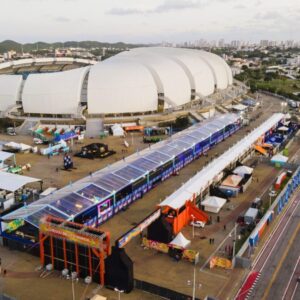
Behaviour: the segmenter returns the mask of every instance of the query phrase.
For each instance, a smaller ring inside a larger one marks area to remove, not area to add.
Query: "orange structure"
[[[208,215],[198,208],[195,203],[195,196],[192,201],[187,200],[183,206],[177,209],[173,209],[173,208],[167,206],[162,208],[162,213],[166,216],[166,220],[171,224],[172,224],[174,234],[178,234],[181,230],[181,229],[187,225],[192,221],[201,221],[205,223],[207,223],[209,219]]]
[[[68,269],[76,271],[78,276],[83,277],[89,276],[94,279],[94,278],[99,276],[99,283],[104,286],[104,281],[105,267],[104,260],[110,253],[110,235],[108,232],[104,232],[92,227],[84,226],[84,225],[49,216],[41,220],[39,235],[40,247],[40,259],[43,266],[48,263],[51,263],[54,268],[59,270]]]
[[[263,147],[258,145],[254,145],[254,149],[259,152],[265,156],[267,156],[268,153],[267,152]]]
[[[144,126],[134,125],[136,126],[127,126],[123,129],[127,132],[132,131],[141,131],[141,133],[144,129]]]

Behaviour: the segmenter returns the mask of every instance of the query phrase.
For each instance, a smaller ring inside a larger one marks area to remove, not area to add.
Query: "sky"
[[[186,41],[193,41],[201,39],[216,40],[223,38],[228,41],[233,40],[258,41],[262,39],[277,40],[300,40],[300,0],[148,0],[0,0],[1,17],[0,22],[0,40],[11,39],[23,43],[28,42],[45,41],[49,42],[73,40],[77,41],[86,40],[93,40],[105,42],[116,42],[121,41],[131,43],[159,43],[163,41],[178,43]]]

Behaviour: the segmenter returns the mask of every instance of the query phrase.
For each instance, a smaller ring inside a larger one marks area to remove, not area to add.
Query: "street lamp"
[[[269,207],[271,207],[272,201],[272,197],[275,197],[277,193],[273,190],[271,189],[270,189],[269,196],[270,197],[269,200]]]
[[[195,222],[195,216],[193,215],[191,215],[192,219],[193,219],[192,224],[192,228],[193,228],[192,232],[193,240],[195,235],[194,233],[195,229],[194,230],[195,225],[194,220]]]
[[[196,298],[196,263],[194,264],[193,273],[193,282],[190,281],[192,280],[188,280],[187,282],[187,285],[190,286],[192,285],[192,300],[195,300]],[[200,282],[198,288],[201,288],[202,285],[201,284]]]
[[[281,108],[283,109],[281,109],[283,113],[285,112],[285,108],[287,105],[287,103],[285,102],[281,102]]]

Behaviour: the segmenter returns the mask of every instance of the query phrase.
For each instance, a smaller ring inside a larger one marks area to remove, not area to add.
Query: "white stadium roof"
[[[20,92],[22,84],[22,76],[20,75],[0,75],[0,111],[4,111],[6,110],[11,106],[16,104],[16,102],[20,100]]]
[[[107,60],[94,66],[90,71],[88,85],[88,109],[90,114],[105,113],[105,114],[114,113],[145,111],[152,111],[157,110],[157,90],[155,82],[149,70],[141,64],[134,62],[126,60]]]
[[[84,79],[90,67],[85,67],[67,71],[51,73],[35,74],[30,75],[25,82],[22,99],[23,101],[23,108],[25,113],[63,114],[77,114],[79,104],[81,99],[81,93]]]
[[[211,69],[207,63],[199,57],[198,52],[200,51],[194,51],[186,49],[176,48],[150,47],[152,48],[138,48],[134,49],[129,52],[123,52],[122,55],[126,54],[127,55],[131,56],[138,53],[155,53],[166,58],[166,57],[172,60],[182,68],[189,80],[191,88],[203,96],[208,96],[214,92],[214,75]]]
[[[144,65],[148,68],[152,75],[157,85],[157,93],[164,94],[164,97],[176,106],[182,105],[189,102],[191,99],[191,86],[188,78],[185,72],[182,67],[168,57],[156,54],[155,52],[151,53],[148,51],[128,51],[130,52],[125,52],[120,55],[120,60],[125,56],[139,63]],[[116,57],[111,58],[112,61],[116,59]]]
[[[25,113],[50,114],[75,114],[79,111],[78,107],[81,101],[81,92],[83,88],[83,81],[88,72],[87,85],[87,105],[89,114],[137,113],[141,112],[154,111],[158,109],[158,100],[164,100],[164,108],[180,106],[189,102],[193,96],[208,96],[214,93],[215,89],[225,89],[232,84],[232,74],[228,65],[221,57],[205,51],[177,48],[151,47],[147,48],[137,48],[123,52],[108,59],[88,67],[79,68],[74,70],[52,73],[30,74],[26,80],[21,98]],[[0,110],[6,110],[10,105],[15,104],[20,93],[21,77],[2,75],[0,79]],[[38,58],[19,61],[8,63],[14,66],[36,65],[57,64],[61,62],[57,59]],[[63,58],[64,64],[81,61],[71,58]],[[11,85],[4,82],[12,80]]]

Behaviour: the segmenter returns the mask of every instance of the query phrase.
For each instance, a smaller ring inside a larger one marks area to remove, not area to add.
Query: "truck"
[[[246,225],[250,225],[249,224],[255,223],[256,219],[258,215],[259,210],[256,208],[254,208],[250,207],[246,212],[244,216],[244,221]]]

